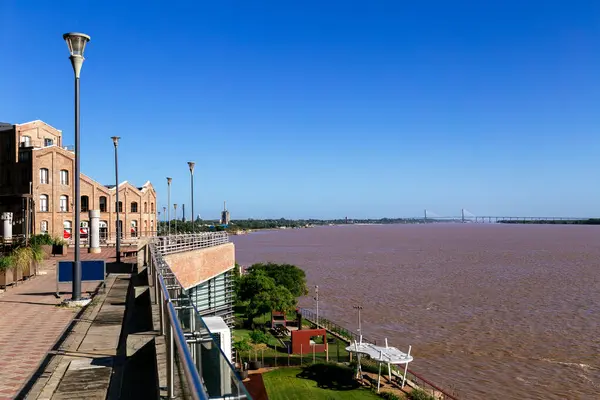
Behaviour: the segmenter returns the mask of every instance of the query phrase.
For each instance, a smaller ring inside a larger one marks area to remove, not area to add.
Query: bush
[[[14,250],[11,255],[12,261],[13,263],[13,267],[22,271],[29,267],[34,258],[33,257],[33,250],[29,247],[19,247]]]
[[[68,243],[65,239],[58,237],[57,237],[52,240],[52,244],[57,246],[61,246],[68,245]]]
[[[51,245],[55,244],[53,239],[50,235],[46,234],[37,234],[39,235],[34,235],[30,238],[30,242],[32,246]]]
[[[4,272],[9,270],[12,269],[13,265],[13,260],[11,256],[0,256],[0,272]]]
[[[265,333],[259,330],[255,330],[249,334],[250,339],[253,343],[257,344],[261,343],[268,344],[269,340],[269,336]]]
[[[32,243],[31,247],[31,251],[32,261],[38,263],[44,260],[44,253],[41,247],[41,245],[37,245]]]
[[[391,392],[381,392],[380,391],[379,396],[386,400],[404,400],[404,397],[401,397]]]
[[[409,399],[414,400],[435,400],[435,397],[426,393],[424,390],[420,389],[414,389],[408,394]]]
[[[248,351],[252,349],[252,347],[246,338],[245,338],[235,342],[234,341],[233,348],[239,352],[246,351]]]

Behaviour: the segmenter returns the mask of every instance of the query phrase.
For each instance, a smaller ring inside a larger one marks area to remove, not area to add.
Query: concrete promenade
[[[9,289],[0,295],[0,400],[6,400],[16,398],[39,369],[43,368],[42,364],[50,350],[57,350],[63,335],[76,316],[81,312],[81,308],[73,309],[59,306],[62,300],[71,296],[69,284],[61,284],[61,298],[55,298],[56,284],[56,262],[63,260],[72,260],[72,254],[62,257],[53,257],[43,262],[38,275]],[[82,260],[103,259],[110,263],[115,257],[114,249],[103,249],[101,254],[89,254],[82,249]],[[95,291],[98,283],[83,283],[82,292]]]

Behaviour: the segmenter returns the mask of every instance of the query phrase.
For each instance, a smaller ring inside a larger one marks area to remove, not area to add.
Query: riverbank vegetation
[[[520,220],[499,220],[498,223],[509,224],[542,224],[565,225],[600,225],[600,218],[589,218],[591,219],[573,220]]]

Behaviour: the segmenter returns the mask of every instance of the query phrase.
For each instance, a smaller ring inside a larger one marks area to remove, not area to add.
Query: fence
[[[299,311],[303,318],[314,324],[319,326],[327,330],[332,333],[336,334],[348,341],[348,343],[360,340],[359,334],[320,316],[317,321],[316,313],[309,309],[305,308],[300,308]],[[361,341],[375,344],[377,344],[376,340],[372,340],[368,339],[363,336]]]

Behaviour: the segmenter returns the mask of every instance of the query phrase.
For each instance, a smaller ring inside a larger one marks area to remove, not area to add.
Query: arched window
[[[43,194],[41,195],[40,196],[40,211],[43,212],[47,212],[48,210],[48,195]]]
[[[64,195],[61,195],[59,201],[59,211],[62,212],[68,212],[69,208],[68,200],[68,196]]]
[[[144,202],[144,213],[147,213],[148,211],[147,204],[148,206],[147,202]]]
[[[138,235],[138,229],[137,220],[132,220],[131,223],[131,228],[130,233],[131,231],[131,237],[137,237]]]
[[[20,140],[21,144],[21,147],[29,147],[30,145],[31,137],[26,135],[22,136],[21,136]]]
[[[46,168],[41,168],[40,171],[40,184],[48,184],[49,182],[49,170]]]
[[[155,207],[153,202],[151,202],[151,212],[154,213],[155,211]]]
[[[100,196],[99,198],[99,202],[100,212],[107,212],[107,197],[105,196]]]
[[[89,197],[85,195],[83,196],[81,196],[81,212],[88,212],[89,210]]]
[[[61,170],[60,173],[60,183],[63,185],[69,185],[69,171],[67,170]]]
[[[138,203],[136,202],[132,202],[131,205],[131,213],[137,213],[138,211]]]
[[[116,202],[115,204],[115,209],[118,209],[118,212],[123,212],[123,205],[122,201],[119,201],[118,206],[118,208]]]
[[[69,220],[63,222],[63,227],[64,232],[63,233],[63,237],[66,239],[70,239],[71,237],[72,225],[71,221],[67,221]]]
[[[48,232],[48,221],[42,220],[40,223],[40,233],[43,234],[47,234]]]

